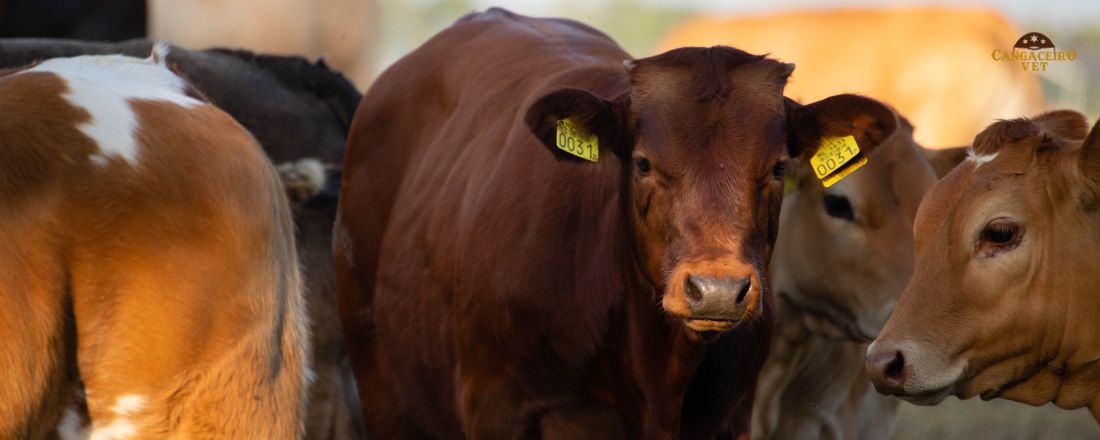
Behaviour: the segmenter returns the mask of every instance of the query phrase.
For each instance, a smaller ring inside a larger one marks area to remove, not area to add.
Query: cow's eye
[[[651,168],[650,162],[645,158],[635,158],[635,165],[638,172],[642,176],[646,175],[650,172]]]
[[[787,161],[779,161],[773,166],[772,175],[773,179],[779,180],[783,179],[786,171]]]
[[[1012,250],[1018,246],[1023,236],[1023,230],[1018,224],[1008,219],[1002,218],[991,220],[983,229],[978,238],[978,242],[976,246],[978,254],[987,257],[991,257],[1000,252]]]
[[[823,202],[826,213],[832,217],[849,221],[854,221],[854,212],[848,198],[842,195],[825,194]]]

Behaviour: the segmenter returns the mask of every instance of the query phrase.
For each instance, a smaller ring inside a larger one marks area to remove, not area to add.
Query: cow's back
[[[536,142],[522,122],[522,110],[543,92],[565,82],[596,84],[605,83],[609,94],[625,89],[625,75],[615,76],[606,72],[622,71],[621,61],[629,56],[600,32],[566,20],[541,20],[522,17],[496,8],[485,13],[469,14],[385,71],[359,106],[349,139],[341,194],[351,195],[342,198],[338,228],[369,231],[373,236],[355,237],[357,244],[369,245],[366,252],[359,248],[354,255],[357,274],[371,277],[380,236],[400,212],[414,212],[433,203],[461,202],[478,204],[479,200],[454,200],[482,194],[492,195],[501,192],[476,181],[493,172],[538,173],[539,166],[552,167],[554,160],[535,147]],[[604,73],[585,77],[571,74],[583,63],[592,66],[582,71]],[[335,247],[338,252],[344,247],[339,236]],[[396,198],[401,200],[399,210],[393,206]],[[461,221],[447,221],[451,226]]]

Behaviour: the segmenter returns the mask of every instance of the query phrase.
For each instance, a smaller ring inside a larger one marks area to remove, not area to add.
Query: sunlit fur
[[[61,431],[98,438],[293,438],[300,432],[309,341],[289,208],[278,176],[252,137],[223,111],[190,98],[182,81],[147,80],[133,72],[152,71],[162,80],[171,73],[153,60],[108,56],[50,61],[0,77],[0,168],[0,303],[0,438],[42,438],[53,434],[67,411]],[[133,123],[126,133],[86,132],[82,126],[100,114],[100,102],[112,102],[113,114],[130,111]],[[115,68],[128,83],[71,81],[70,67],[95,78],[111,78]],[[78,427],[85,404],[90,426]],[[72,101],[72,96],[93,96],[103,99]],[[103,145],[120,140],[133,146]]]
[[[1100,384],[1100,329],[1094,318],[1100,314],[1093,263],[1100,257],[1100,226],[1096,204],[1100,175],[1100,131],[1095,128],[1086,140],[1087,121],[1077,112],[1061,111],[995,123],[976,137],[973,147],[976,155],[996,157],[982,166],[967,160],[934,186],[920,206],[915,227],[916,269],[889,322],[868,352],[869,359],[898,350],[906,357],[905,383],[898,395],[917,402],[935,404],[947,395],[990,398],[1001,397],[1036,405],[1052,402],[1063,408],[1090,407],[1095,417],[1099,413],[1097,388]],[[1018,245],[1002,252],[988,252],[981,241],[983,229],[994,219],[1014,222],[1023,234]],[[872,377],[881,382],[881,372],[872,371]]]

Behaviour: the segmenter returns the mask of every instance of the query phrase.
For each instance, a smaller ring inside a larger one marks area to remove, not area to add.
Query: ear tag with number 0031
[[[578,157],[594,162],[598,162],[598,139],[596,135],[589,134],[582,129],[570,119],[557,120],[556,141],[556,146],[563,151]]]
[[[831,186],[867,163],[867,158],[859,154],[860,150],[853,135],[840,137],[827,137],[823,138],[820,146],[810,161],[815,174],[822,182],[825,187]]]

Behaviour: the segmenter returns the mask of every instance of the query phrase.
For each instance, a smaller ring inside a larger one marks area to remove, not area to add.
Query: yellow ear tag
[[[810,163],[816,175],[826,188],[831,186],[867,163],[867,158],[860,155],[860,150],[853,136],[849,135],[841,137],[823,137],[822,142],[814,156],[810,158]]]
[[[556,146],[560,149],[568,153],[592,162],[598,162],[598,139],[596,135],[588,134],[570,119],[557,120],[556,141]]]

